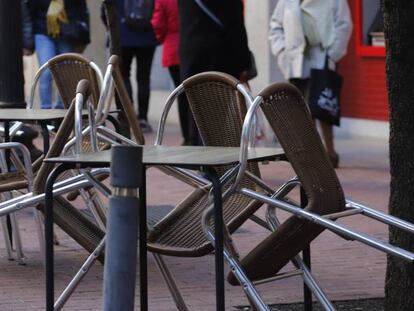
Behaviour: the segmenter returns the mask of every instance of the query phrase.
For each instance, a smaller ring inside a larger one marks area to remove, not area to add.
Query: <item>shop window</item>
[[[380,10],[380,0],[356,0],[355,13],[355,19],[354,23],[356,38],[356,46],[357,54],[361,56],[380,57],[385,57],[385,44],[383,30],[382,16]]]

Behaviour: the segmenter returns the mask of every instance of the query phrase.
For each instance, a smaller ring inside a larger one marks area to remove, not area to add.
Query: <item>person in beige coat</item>
[[[346,54],[348,42],[352,31],[352,23],[347,0],[279,0],[272,15],[270,23],[269,39],[272,52],[276,57],[279,66],[285,79],[289,81],[300,89],[306,98],[310,84],[309,80],[311,68],[322,69],[325,64],[325,59],[328,55],[328,66],[334,70],[337,62]],[[339,157],[335,150],[333,138],[333,129],[331,124],[320,121],[320,126],[325,146],[334,168],[338,167]]]

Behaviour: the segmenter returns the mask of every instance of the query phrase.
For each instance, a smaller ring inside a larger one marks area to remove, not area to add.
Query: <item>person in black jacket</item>
[[[147,26],[135,26],[128,22],[126,18],[127,12],[131,14],[138,13],[130,10],[133,9],[134,1],[117,0],[113,0],[118,25],[121,63],[121,70],[124,82],[130,98],[134,103],[132,87],[130,79],[133,59],[136,59],[136,70],[134,74],[138,89],[136,101],[138,111],[137,116],[142,133],[147,133],[152,132],[152,128],[148,120],[148,114],[151,85],[151,72],[153,59],[156,47],[158,43],[149,19]],[[101,8],[101,17],[103,22],[107,27],[107,22],[103,5]],[[144,7],[146,2],[142,2]],[[132,6],[128,8],[128,3]]]
[[[251,65],[249,50],[243,16],[243,6],[241,0],[211,0],[207,1],[199,0],[179,0],[180,32],[180,43],[179,50],[181,63],[180,67],[181,79],[184,80],[196,74],[206,71],[219,71],[227,73],[244,82],[247,82],[247,73]],[[194,123],[194,120],[191,120],[192,137],[199,137],[197,127]],[[202,144],[200,138],[194,144]]]
[[[90,41],[89,32],[89,12],[86,4],[86,0],[22,0],[23,55],[31,55],[35,50],[37,55],[39,66],[43,65],[51,58],[59,54],[70,52],[78,52],[82,51]],[[47,71],[42,74],[40,81],[40,88],[41,108],[46,109],[52,108],[52,78],[50,72]],[[55,108],[64,108],[59,98]]]
[[[181,69],[182,79],[185,79],[195,74],[205,71],[212,70],[225,72],[245,82],[246,78],[247,72],[251,65],[246,32],[243,17],[243,5],[241,0],[211,0],[207,1],[199,0],[179,0],[180,29],[180,49]]]

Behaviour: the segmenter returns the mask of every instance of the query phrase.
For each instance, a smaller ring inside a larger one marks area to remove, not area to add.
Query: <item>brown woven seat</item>
[[[414,252],[410,249],[404,249],[358,231],[338,222],[333,221],[340,218],[358,214],[414,234],[414,224],[380,212],[350,200],[345,200],[342,188],[314,125],[308,108],[299,91],[293,85],[275,83],[262,90],[247,113],[242,135],[242,150],[240,168],[236,181],[241,180],[246,163],[245,156],[248,146],[247,142],[251,137],[252,119],[260,106],[284,150],[286,156],[298,176],[286,183],[270,197],[243,187],[237,188],[237,192],[267,204],[269,208],[267,214],[268,226],[272,233],[260,243],[241,260],[235,260],[228,278],[229,282],[234,285],[241,283],[251,303],[259,310],[270,310],[263,301],[251,281],[261,284],[290,276],[301,275],[305,283],[324,310],[332,311],[336,309],[315,280],[306,264],[297,254],[302,251],[321,233],[327,229],[348,240],[354,240],[414,264]],[[293,187],[300,184],[307,196],[306,205],[302,208],[290,200],[286,200],[286,196]],[[294,215],[281,224],[273,212],[276,208],[284,210]],[[291,259],[298,271],[276,275]]]
[[[185,92],[204,145],[209,146],[224,146],[235,147],[240,145],[241,131],[243,120],[246,110],[244,98],[236,88],[240,82],[227,74],[215,72],[207,72],[193,76],[183,82]],[[148,249],[154,252],[167,255],[191,257],[206,255],[212,251],[213,247],[203,232],[201,222],[202,213],[210,206],[206,189],[199,188],[192,193],[150,231]],[[262,205],[251,199],[241,195],[235,194],[226,199],[223,203],[223,218],[231,233],[235,230],[252,214]],[[258,164],[249,164],[249,171],[259,176]],[[254,188],[254,183],[246,178],[243,182],[243,187]],[[216,167],[217,173],[221,175],[232,167]]]
[[[34,94],[38,79],[45,69],[49,69],[51,73],[65,108],[69,108],[75,93],[78,82],[83,79],[90,81],[91,95],[91,99],[95,108],[99,98],[99,89],[100,91],[98,80],[97,73],[92,66],[91,61],[79,54],[73,53],[64,53],[51,58],[39,71],[32,86],[31,95],[29,102],[29,106],[33,104]]]
[[[274,84],[261,91],[258,96],[263,96],[262,109],[283,148],[288,159],[299,179],[308,199],[306,210],[322,215],[340,212],[345,209],[345,201],[343,191],[336,174],[331,164],[314,126],[306,104],[298,90],[289,84]],[[324,228],[297,217],[292,216],[284,222],[278,228],[241,260],[241,266],[251,280],[265,279],[273,276],[322,232]],[[239,284],[232,273],[229,278],[230,284]]]

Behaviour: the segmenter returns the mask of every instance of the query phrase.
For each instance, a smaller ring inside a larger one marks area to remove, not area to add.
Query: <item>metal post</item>
[[[0,0],[0,89],[0,108],[22,108],[25,106],[24,97],[24,87],[23,69],[22,46],[21,15],[21,1],[14,1]],[[7,215],[7,229],[9,232],[10,244],[13,244],[11,220],[9,215]],[[4,142],[10,141],[9,132],[9,122],[5,122]],[[7,171],[9,169],[10,159],[9,150],[6,150]]]
[[[73,167],[71,164],[67,164],[63,163],[56,167],[49,175],[46,182],[45,189],[45,227],[44,231],[45,237],[45,253],[46,287],[46,311],[54,311],[54,252],[53,254],[54,245],[53,220],[54,222],[53,207],[53,186],[56,180],[61,173]]]
[[[104,281],[104,311],[113,311],[117,310],[128,311],[134,310],[137,254],[138,221],[139,201],[137,195],[137,188],[141,186],[143,169],[142,160],[142,147],[134,146],[116,146],[112,148],[111,169],[111,184],[114,188],[113,195],[110,197],[107,230],[107,240],[105,256]]]
[[[25,108],[24,95],[23,63],[22,58],[22,43],[21,20],[21,1],[0,0],[0,69],[0,108]]]
[[[304,311],[312,311],[312,293],[310,289],[308,287],[304,281]],[[303,259],[304,264],[306,265],[310,273],[311,269],[311,262],[310,245],[307,245],[304,249],[302,253]],[[303,188],[301,186],[300,191],[300,203],[302,208],[306,207],[308,203],[307,197],[305,192]]]
[[[140,240],[139,244],[139,248],[140,276],[140,309],[145,311],[148,310],[148,291],[147,258],[147,245],[146,241],[147,233],[147,228],[146,197],[146,171],[144,167],[141,173],[141,185],[139,188],[139,202],[140,206],[139,211],[139,234]]]
[[[216,171],[213,167],[208,166],[203,168],[203,169],[206,174],[206,178],[212,182],[213,190],[214,209],[215,239],[215,262],[216,284],[216,310],[225,310],[225,299],[224,276],[224,265],[223,242],[223,229],[224,225],[222,209],[222,198],[221,185],[219,177]]]

